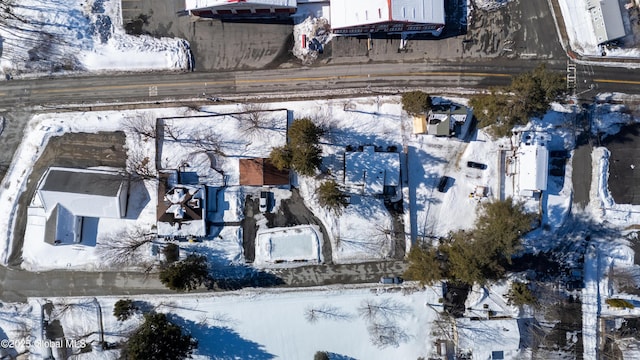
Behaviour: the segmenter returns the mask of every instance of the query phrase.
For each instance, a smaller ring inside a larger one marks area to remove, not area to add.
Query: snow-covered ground
[[[168,314],[169,319],[199,340],[199,347],[192,356],[196,359],[224,358],[229,359],[311,359],[316,351],[325,351],[350,359],[414,359],[435,354],[434,344],[431,340],[433,322],[439,317],[434,307],[442,296],[440,287],[421,289],[405,284],[400,292],[379,286],[337,287],[302,289],[248,289],[240,291],[202,295],[141,297],[133,299],[138,307]],[[68,340],[85,340],[94,350],[78,357],[82,359],[116,359],[120,350],[102,350],[97,347],[101,330],[107,343],[115,343],[126,340],[128,334],[144,320],[139,314],[123,322],[118,321],[112,314],[114,304],[119,298],[98,298],[30,299],[28,305],[4,304],[0,313],[0,333],[6,334],[3,338],[17,341],[24,336],[32,335],[32,345],[39,345],[35,340],[42,340],[41,323],[42,315],[51,323],[58,320]],[[32,346],[29,350],[32,356],[47,355],[46,347]],[[28,322],[27,335],[20,334],[22,323],[16,317]],[[364,309],[369,305],[380,306],[380,310],[375,309],[368,315]],[[97,315],[102,312],[102,331]]]
[[[130,169],[143,158],[155,159],[155,140],[141,135],[139,130],[155,123],[155,117],[164,117],[165,141],[161,142],[161,167],[169,169],[185,168],[198,174],[199,181],[217,190],[218,207],[225,210],[213,214],[213,222],[236,222],[243,219],[244,196],[258,193],[259,188],[239,186],[238,157],[267,157],[272,147],[283,145],[287,118],[286,108],[297,118],[308,117],[327,130],[322,140],[323,169],[341,185],[345,180],[344,157],[345,149],[373,145],[381,150],[399,152],[406,147],[407,155],[400,154],[399,172],[404,182],[393,200],[403,199],[405,209],[403,217],[404,229],[394,228],[396,224],[381,198],[352,192],[349,205],[339,214],[320,207],[315,189],[328,177],[294,177],[293,185],[299,188],[306,205],[322,222],[329,236],[334,262],[343,263],[374,260],[393,257],[396,248],[395,238],[405,235],[409,249],[412,239],[445,237],[448,232],[471,227],[475,219],[478,204],[484,201],[516,195],[517,180],[506,178],[499,182],[500,153],[511,145],[507,138],[495,142],[481,131],[469,142],[412,133],[412,120],[402,113],[398,96],[380,96],[342,100],[308,101],[262,105],[262,121],[269,126],[251,130],[242,112],[246,105],[218,105],[205,107],[199,112],[188,108],[86,113],[42,114],[33,119],[5,179],[0,204],[7,209],[15,208],[20,193],[24,188],[33,163],[50,137],[67,132],[88,132],[126,130]],[[100,261],[101,244],[123,232],[150,231],[156,221],[155,206],[157,200],[156,181],[148,181],[132,188],[131,196],[144,199],[133,212],[141,214],[135,219],[105,219],[99,223],[97,246],[75,245],[54,248],[42,240],[43,213],[35,210],[37,203],[32,204],[24,247],[24,267],[34,271],[55,268],[98,269],[111,266]],[[556,226],[562,223],[570,207],[571,187],[569,162],[564,179],[550,179],[550,190],[544,199],[546,223]],[[573,139],[564,126],[568,109],[557,106],[542,119],[536,120],[526,129],[551,133],[551,148],[571,148]],[[217,227],[211,230],[217,241],[206,241],[199,246],[219,246],[225,260],[238,261],[242,259],[242,232]],[[275,205],[272,211],[277,212],[281,201],[290,197],[289,190],[273,188]],[[12,218],[2,218],[0,230],[12,239]],[[443,193],[437,191],[437,183],[443,174],[453,178]],[[152,263],[157,260],[152,244],[140,264]],[[205,151],[208,147],[216,148],[215,169]],[[466,167],[467,160],[488,165],[484,170]],[[259,229],[266,229],[266,220],[263,215],[255,215]],[[479,187],[486,189],[482,196],[471,196]],[[5,262],[10,244],[6,242],[2,254]],[[147,161],[153,173],[154,161]],[[464,105],[465,99],[452,99]],[[183,244],[187,251],[194,244]],[[529,207],[537,210],[537,201]]]
[[[567,33],[569,37],[570,46],[573,51],[586,56],[601,56],[604,50],[606,53],[606,57],[623,57],[640,58],[640,34],[633,34],[634,27],[630,20],[629,12],[621,7],[623,21],[625,28],[626,36],[621,39],[622,46],[615,48],[610,48],[604,49],[599,46],[597,41],[590,14],[587,8],[586,0],[559,0],[559,2]]]
[[[3,23],[0,27],[0,37],[2,41],[0,60],[0,71],[3,75],[16,77],[31,74],[41,75],[60,72],[81,71],[132,71],[155,70],[187,70],[191,64],[189,44],[185,40],[173,38],[163,38],[159,39],[144,35],[138,36],[127,35],[123,29],[120,0],[89,0],[85,1],[67,0],[48,1],[44,0],[5,0],[1,6]]]

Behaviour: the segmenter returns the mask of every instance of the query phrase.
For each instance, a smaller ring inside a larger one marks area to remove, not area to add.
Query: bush
[[[314,356],[314,360],[330,360],[328,353],[324,351],[317,351]]]
[[[333,180],[323,182],[317,189],[318,195],[318,199],[321,206],[328,208],[339,214],[342,210],[342,209],[348,205],[347,197],[339,188],[337,183]]]
[[[128,319],[137,311],[137,307],[134,305],[132,300],[128,299],[121,299],[116,302],[114,306],[113,314],[117,319],[119,321],[124,321]]]
[[[124,359],[158,359],[175,360],[189,358],[198,345],[198,342],[188,334],[183,334],[181,328],[168,320],[165,314],[159,313],[145,315],[145,321],[134,333],[129,339],[123,351]]]
[[[607,299],[605,300],[606,304],[607,304],[612,307],[626,309],[624,308],[633,309],[636,307],[631,303],[623,299],[619,299],[615,298],[616,299]]]
[[[179,247],[177,244],[173,243],[169,243],[162,250],[165,257],[166,262],[169,263],[173,263],[179,260]]]
[[[429,111],[432,105],[432,101],[431,97],[427,94],[421,91],[411,91],[402,94],[401,102],[403,108],[408,114],[413,115],[419,115],[424,114]]]
[[[185,259],[171,264],[162,269],[159,276],[162,283],[170,289],[180,291],[190,291],[197,288],[210,278],[208,269],[207,260],[204,256],[190,255]]]
[[[526,283],[518,282],[514,282],[511,284],[511,288],[507,294],[507,298],[509,299],[509,304],[517,306],[529,305],[533,305],[537,304],[537,299],[529,288]]]

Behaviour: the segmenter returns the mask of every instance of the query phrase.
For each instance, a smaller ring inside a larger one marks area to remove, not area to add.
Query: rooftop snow
[[[599,44],[620,38],[625,36],[625,31],[619,4],[618,0],[586,0],[588,10],[591,16],[597,41]]]
[[[296,0],[185,0],[185,7],[187,10],[194,9],[218,7],[224,6],[227,7],[230,5],[237,5],[243,7],[254,5],[263,6],[288,7],[294,8],[298,5]]]
[[[321,246],[322,236],[316,227],[305,225],[287,228],[276,228],[265,230],[260,230],[257,235],[256,246],[256,255],[255,262],[260,264],[297,261],[308,261],[318,263],[322,262],[321,253]]]
[[[518,151],[519,171],[519,182],[520,192],[528,190],[531,191],[543,191],[547,189],[548,155],[548,151],[545,147],[538,144],[527,145],[523,144]]]
[[[364,1],[342,0],[331,0],[331,24],[333,28],[341,28],[379,23],[392,21],[405,22],[439,24],[445,24],[444,0],[374,0]]]
[[[518,353],[520,342],[520,333],[517,319],[474,320],[466,318],[456,320],[457,325],[460,351],[471,351],[474,359],[491,359],[493,351],[503,351],[506,358],[514,358]]]

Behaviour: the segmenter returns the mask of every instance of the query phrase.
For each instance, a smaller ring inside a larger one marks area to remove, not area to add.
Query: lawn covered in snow
[[[431,337],[432,322],[439,317],[432,305],[438,306],[438,301],[442,296],[440,287],[421,289],[409,285],[395,288],[374,286],[291,289],[247,289],[239,291],[202,295],[141,297],[132,299],[141,310],[166,313],[171,321],[182,327],[199,341],[199,346],[193,355],[193,359],[311,359],[316,351],[325,351],[350,359],[412,359],[433,354],[435,350]],[[128,334],[143,322],[143,317],[138,314],[123,322],[118,321],[112,314],[114,304],[120,297],[94,298],[31,299],[29,307],[18,308],[6,305],[0,315],[0,325],[9,339],[15,339],[19,324],[13,324],[7,321],[12,315],[33,319],[29,326],[35,339],[41,339],[40,327],[41,307],[50,301],[49,311],[43,313],[50,323],[58,319],[67,339],[85,339],[92,347],[92,351],[79,357],[83,359],[116,359],[119,350],[102,350],[97,346],[100,330],[98,314],[102,312],[102,323],[105,342],[113,344],[126,340]],[[31,354],[46,354],[46,348],[31,347]]]
[[[79,71],[137,71],[160,70],[187,70],[191,65],[189,45],[185,40],[174,38],[155,38],[147,35],[135,36],[127,35],[122,27],[121,0],[89,0],[85,1],[69,0],[11,0],[5,1],[0,6],[3,22],[0,28],[0,36],[2,43],[0,61],[0,71],[7,76],[15,77],[30,74],[44,74]]]

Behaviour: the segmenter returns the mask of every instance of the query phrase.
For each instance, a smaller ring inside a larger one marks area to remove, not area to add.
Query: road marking
[[[158,87],[156,86],[149,86],[149,97],[158,96]]]
[[[630,84],[635,85],[640,85],[640,81],[622,80],[618,80],[600,79],[595,79],[592,81],[596,82],[609,83]]]
[[[361,79],[371,79],[366,73],[359,75],[347,75],[316,77],[275,78],[259,79],[248,79],[226,80],[196,82],[185,81],[152,85],[158,88],[189,86],[203,87],[205,84],[222,85],[249,84],[270,83],[277,83],[309,81],[331,81]],[[148,89],[151,94],[150,84],[132,84],[130,85],[106,85],[68,89],[63,88],[49,89],[34,89],[32,92],[36,94],[51,94],[73,92],[90,92],[116,90],[137,89]],[[463,72],[407,72],[405,73],[390,73],[374,74],[373,77],[399,77],[420,76],[427,77],[450,76],[489,77],[512,77],[508,74],[493,73],[471,72],[467,73]]]

